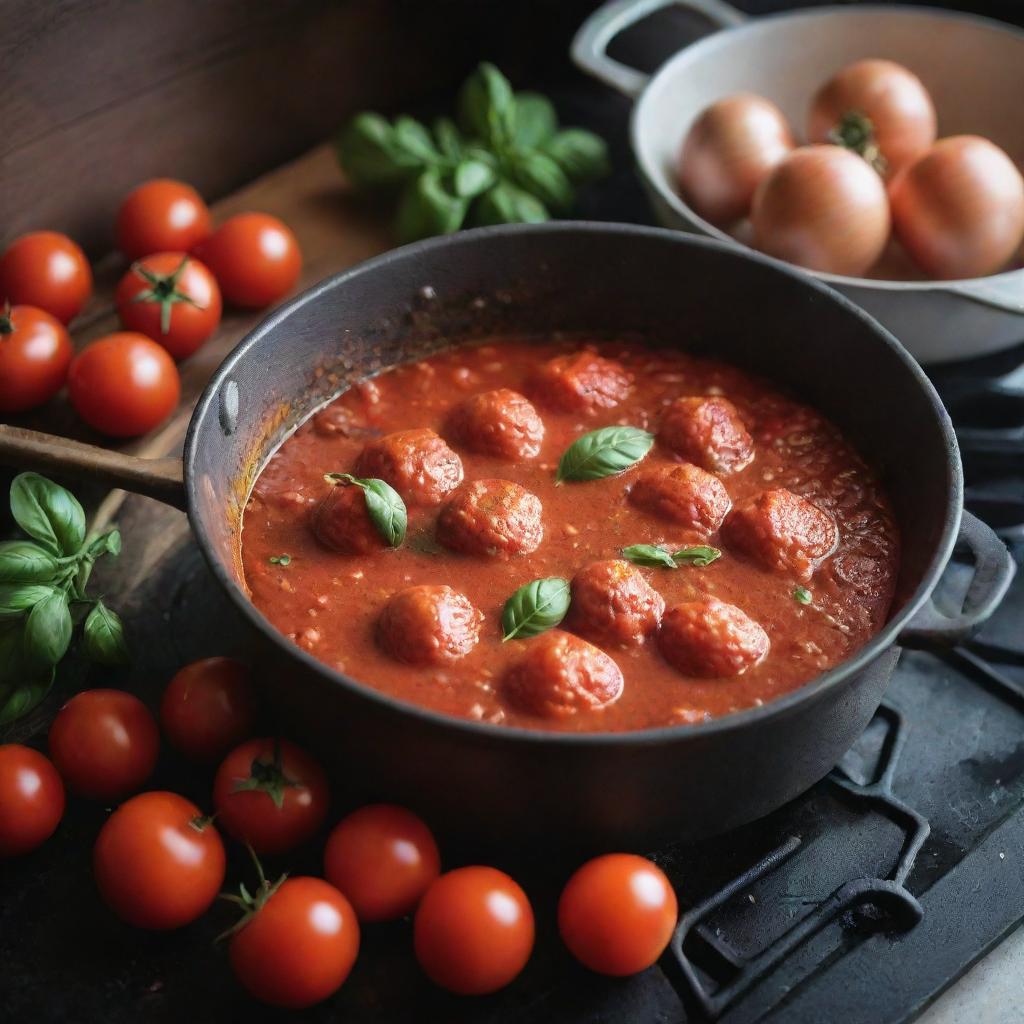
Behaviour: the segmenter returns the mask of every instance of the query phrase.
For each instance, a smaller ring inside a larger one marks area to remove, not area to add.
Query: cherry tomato
[[[491,993],[510,983],[524,968],[532,951],[534,940],[534,920],[530,903],[519,885],[506,874],[491,867],[469,866],[446,873],[433,882],[420,903],[414,922],[414,943],[416,957],[425,973],[438,985],[458,994],[470,995]]]
[[[154,179],[141,184],[126,196],[118,210],[116,226],[117,245],[130,261],[153,253],[171,251],[189,251],[209,236],[211,229],[210,212],[198,192],[186,183],[170,179]]]
[[[277,218],[261,213],[244,213],[233,216],[221,225],[195,252],[214,273],[226,300],[238,306],[258,308],[271,304],[286,295],[297,282],[301,268],[301,253],[296,238],[287,226]]]
[[[195,352],[216,329],[220,321],[222,307],[219,287],[212,274],[200,261],[182,252],[160,252],[139,260],[121,279],[116,292],[115,300],[122,323],[127,329],[145,334],[160,344],[176,359],[183,359]]]
[[[65,808],[64,788],[59,775],[51,762],[39,752],[18,744],[0,745],[0,857],[18,856],[34,850],[53,834],[61,819]]]
[[[567,947],[578,960],[593,971],[611,976],[624,976],[640,972],[655,963],[670,941],[677,919],[677,900],[669,881],[661,870],[647,859],[632,854],[608,854],[589,861],[576,871],[565,886],[558,907],[559,930]]]
[[[210,657],[185,666],[172,679],[164,693],[160,710],[160,717],[164,732],[174,747],[190,760],[201,762],[215,761],[251,734],[256,718],[256,700],[250,681],[248,668],[240,662],[224,657]]]
[[[430,831],[421,819],[407,809],[387,804],[365,806],[347,816],[332,831],[327,842],[324,858],[324,872],[327,879],[348,898],[362,923],[393,920],[411,912],[440,871],[440,858],[436,843]]]
[[[65,326],[49,313],[31,306],[7,307],[0,315],[0,412],[12,413],[21,412],[43,404],[55,395],[64,384],[73,355],[73,346]]]
[[[98,431],[113,437],[134,437],[148,432],[167,419],[177,406],[180,395],[180,378],[176,367],[165,349],[144,335],[131,332],[121,332],[108,335],[92,343],[75,357],[69,371],[69,397],[72,405],[85,422]]]
[[[94,689],[77,694],[61,708],[50,728],[48,740],[50,753],[55,765],[69,788],[79,796],[106,801],[116,800],[140,788],[153,772],[158,753],[159,733],[153,716],[139,699],[127,692],[111,689]]]
[[[80,312],[92,293],[92,276],[90,266],[80,247],[65,235],[50,231],[38,231],[21,236],[10,245],[0,258],[0,298],[14,305],[29,305],[44,310],[66,324]]]
[[[232,751],[218,769],[214,784],[214,803],[224,829],[235,838],[250,844],[257,853],[277,854],[290,850],[311,838],[324,821],[329,803],[329,791],[326,776],[317,762],[297,745],[284,740],[261,738],[248,741]]]
[[[105,822],[97,838],[93,854],[94,875],[103,900],[124,922],[140,928],[166,930],[187,925],[206,911],[220,891],[225,872],[225,850],[217,830],[192,802],[172,792],[150,791],[126,800]]]
[[[354,912],[344,896],[322,879],[299,876],[258,890],[250,916],[232,938],[229,947],[229,958],[236,977],[247,991],[265,1004],[289,1009],[301,1009],[322,1001],[335,992],[349,975],[359,950],[359,926]]]

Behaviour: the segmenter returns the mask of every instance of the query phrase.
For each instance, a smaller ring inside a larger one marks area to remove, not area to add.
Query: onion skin
[[[891,233],[889,205],[883,180],[861,157],[839,146],[817,145],[795,149],[762,183],[755,195],[752,217],[755,247],[768,254],[811,270],[856,277],[861,276],[878,260]]]
[[[1007,154],[993,143],[978,136],[954,136],[939,141],[925,155],[903,171],[890,184],[890,196],[895,234],[918,265],[933,278],[950,280],[983,276],[997,272],[1013,257],[1024,236],[1024,179]]]
[[[781,111],[768,100],[750,93],[740,93],[717,101],[701,113],[684,139],[677,165],[677,179],[681,193],[688,203],[699,215],[713,224],[728,225],[748,215],[757,186],[794,147],[794,139],[790,127]]]
[[[858,112],[866,116],[872,123],[875,141],[887,165],[887,173],[890,177],[928,150],[935,140],[937,128],[936,113],[931,97],[918,77],[902,65],[882,59],[866,59],[848,65],[822,86],[813,98],[808,117],[807,136],[810,143],[831,142],[830,133],[845,115]]]

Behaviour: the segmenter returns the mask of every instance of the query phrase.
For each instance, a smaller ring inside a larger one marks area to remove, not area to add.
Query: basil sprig
[[[634,465],[647,455],[654,443],[654,435],[639,428],[628,426],[610,426],[587,433],[576,440],[560,458],[555,481],[586,481],[600,479],[620,473]]]
[[[114,528],[94,537],[86,537],[86,519],[81,505],[69,491],[36,473],[22,473],[11,484],[10,501],[11,514],[28,538],[0,543],[0,726],[11,722],[35,707],[45,696],[53,682],[56,667],[70,647],[76,624],[82,622],[82,650],[89,659],[108,665],[119,665],[129,658],[121,619],[100,600],[89,596],[85,590],[95,560],[105,555],[117,556],[121,550],[120,534]]]
[[[368,514],[375,528],[387,544],[392,547],[399,547],[405,539],[408,521],[406,506],[398,493],[382,479],[374,478],[359,478],[347,473],[329,473],[325,478],[334,483],[357,486],[362,489]]]
[[[551,577],[534,580],[521,587],[506,601],[502,616],[503,642],[513,639],[524,639],[538,635],[556,626],[564,619],[570,604],[570,582],[563,578]]]
[[[793,597],[796,602],[803,605],[810,605],[813,601],[813,596],[810,590],[802,586],[796,586],[793,591]]]
[[[336,155],[343,170],[358,187],[399,190],[397,230],[401,242],[454,231],[463,226],[543,221],[572,210],[577,187],[608,172],[607,147],[601,138],[579,127],[560,130],[554,107],[546,97],[534,92],[515,93],[505,76],[492,64],[482,63],[463,85],[458,96],[458,123],[442,117],[429,128],[407,115],[391,121],[373,112],[360,113],[348,124],[336,142]]]
[[[637,544],[622,549],[622,556],[635,564],[646,567],[659,567],[675,569],[684,563],[699,568],[704,568],[720,557],[722,553],[719,549],[708,546],[695,546],[679,549],[673,552],[660,545]]]

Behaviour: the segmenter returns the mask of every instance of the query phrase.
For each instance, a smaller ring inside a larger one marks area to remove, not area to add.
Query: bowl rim
[[[398,247],[323,279],[278,308],[241,340],[212,375],[195,408],[184,442],[184,467],[188,517],[195,538],[212,573],[246,620],[287,656],[296,659],[310,671],[384,711],[411,718],[424,727],[454,730],[473,740],[501,744],[552,744],[568,747],[627,746],[643,747],[668,742],[695,742],[789,714],[816,701],[857,674],[897,642],[900,631],[929,598],[956,544],[963,504],[963,477],[959,451],[951,420],[931,382],[916,361],[887,329],[845,296],[782,261],[720,241],[661,228],[611,222],[559,221],[539,224],[503,225],[467,230]],[[502,725],[452,716],[391,695],[323,663],[292,642],[261,613],[217,555],[199,511],[196,461],[204,431],[216,429],[218,392],[250,350],[265,336],[280,329],[293,313],[362,275],[384,273],[397,262],[415,262],[455,246],[467,246],[525,234],[541,236],[609,234],[621,239],[648,238],[680,246],[717,252],[734,259],[750,260],[787,277],[844,309],[891,350],[928,398],[946,445],[946,499],[942,530],[932,556],[914,590],[897,614],[851,657],[779,698],[695,725],[682,723],[618,732],[567,732]]]
[[[701,217],[670,184],[666,175],[647,158],[641,144],[643,130],[641,124],[657,90],[664,87],[665,82],[694,62],[713,56],[734,42],[737,36],[756,33],[765,23],[808,21],[827,17],[894,16],[967,22],[1017,39],[1024,46],[1024,29],[992,18],[961,11],[897,4],[876,4],[852,7],[833,5],[813,8],[781,11],[751,19],[739,25],[721,29],[685,46],[672,56],[653,73],[634,103],[630,114],[629,137],[634,159],[645,182],[671,210],[708,236],[752,253],[760,252]],[[1024,282],[1024,266],[980,277],[939,280],[908,281],[857,277],[799,268],[802,273],[835,287],[869,289],[888,292],[956,292],[961,294],[975,286],[990,287]]]

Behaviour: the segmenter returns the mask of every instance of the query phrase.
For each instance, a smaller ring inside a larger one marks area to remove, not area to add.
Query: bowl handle
[[[991,278],[982,278],[966,284],[951,285],[944,290],[958,296],[1005,311],[1024,316],[1024,270],[1013,273],[1004,274]]]
[[[587,73],[629,97],[635,98],[642,92],[650,76],[608,57],[606,53],[607,46],[619,33],[658,10],[673,5],[693,11],[705,17],[716,30],[740,25],[746,20],[746,16],[722,0],[610,0],[593,13],[582,25],[572,41],[570,53],[576,64]]]
[[[975,564],[974,574],[968,589],[962,610],[956,615],[947,615],[940,611],[931,597],[914,615],[900,634],[898,642],[903,647],[927,648],[952,645],[962,641],[989,618],[1004,596],[1016,572],[1016,566],[1006,546],[990,527],[969,512],[964,510],[957,540],[971,550]]]

